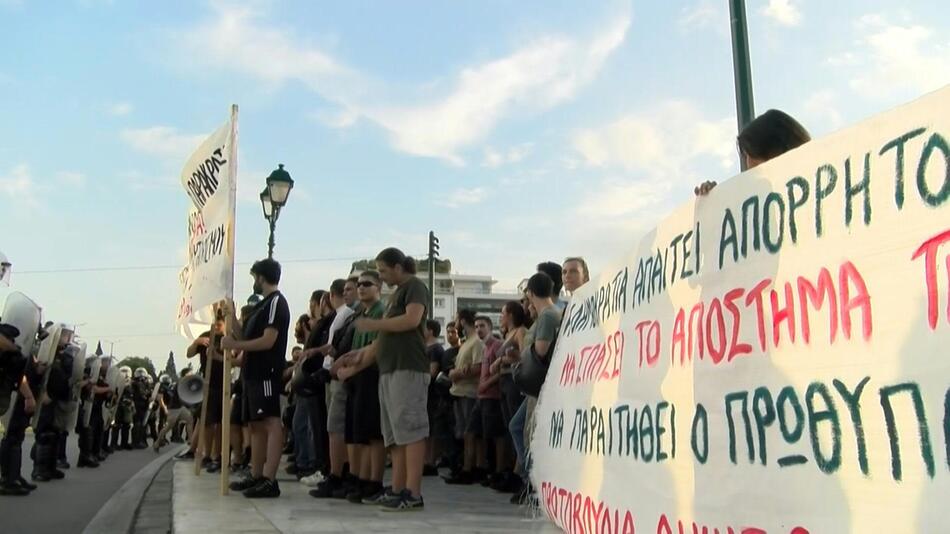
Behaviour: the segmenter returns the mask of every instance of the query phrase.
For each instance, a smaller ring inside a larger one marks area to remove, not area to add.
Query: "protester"
[[[287,469],[288,474],[296,475],[299,480],[313,476],[321,469],[325,469],[322,459],[322,452],[318,457],[318,448],[325,449],[327,445],[318,445],[319,419],[325,417],[325,401],[323,384],[316,381],[305,371],[304,366],[308,359],[306,350],[325,343],[332,320],[325,320],[330,311],[326,291],[319,290],[312,292],[309,304],[309,314],[303,325],[298,324],[299,333],[298,342],[305,344],[295,361],[291,383],[291,393],[294,397],[296,406],[291,426],[295,445],[294,460]],[[322,424],[323,431],[321,435],[325,434],[325,423]]]
[[[807,130],[791,116],[779,110],[771,109],[753,120],[742,129],[737,137],[737,143],[741,161],[744,165],[745,170],[753,169],[759,165],[779,156],[810,141],[811,137]],[[707,196],[718,183],[714,181],[706,181],[693,189],[696,196]]]
[[[381,430],[379,387],[379,371],[377,365],[371,364],[346,380],[347,394],[345,437],[352,472],[357,479],[347,492],[346,497],[349,502],[373,504],[384,496],[383,480],[386,453]],[[377,271],[365,271],[358,277],[358,294],[360,305],[359,319],[380,320],[384,315],[385,307],[380,298],[381,279]],[[349,350],[358,350],[368,347],[377,337],[377,331],[363,330],[356,326]]]
[[[187,358],[199,357],[199,373],[204,380],[208,381],[207,398],[201,401],[206,405],[202,422],[205,434],[202,464],[211,474],[221,469],[221,431],[222,413],[223,358],[220,341],[225,329],[225,322],[223,313],[218,313],[215,318],[215,322],[212,329],[199,335],[189,347],[186,353]],[[196,432],[192,440],[198,440],[200,434]],[[211,362],[208,366],[209,355]]]
[[[323,365],[323,356],[317,349],[327,344],[331,326],[337,314],[331,304],[329,291],[317,290],[312,293],[310,301],[311,324],[308,336],[300,359],[298,372],[299,376],[298,403],[306,403],[307,417],[301,416],[297,421],[306,425],[305,429],[297,429],[295,420],[295,431],[310,435],[313,451],[313,471],[309,474],[298,473],[301,482],[308,487],[315,487],[324,480],[324,473],[329,473],[331,464],[327,426],[327,383],[329,376]]]
[[[498,351],[499,357],[491,364],[490,373],[498,376],[499,388],[502,394],[501,409],[505,428],[509,427],[514,416],[523,401],[524,397],[514,381],[512,375],[512,367],[519,361],[529,318],[522,305],[516,301],[509,301],[503,306],[501,314],[501,328],[505,335],[503,344]],[[495,490],[519,493],[522,489],[522,482],[520,478],[512,476],[508,480],[500,482],[492,486]],[[515,473],[522,472],[523,450],[518,453],[514,469]]]
[[[500,485],[504,482],[510,485],[510,477],[508,473],[508,449],[507,432],[501,409],[501,392],[499,384],[500,375],[491,371],[494,362],[498,360],[502,342],[492,334],[493,326],[490,318],[486,316],[478,316],[475,323],[477,336],[485,345],[484,356],[480,364],[475,416],[470,424],[477,427],[475,434],[481,436],[479,449],[478,468],[488,468],[487,448],[493,446],[494,470],[486,479],[485,484],[489,486]]]
[[[221,344],[224,349],[243,351],[242,360],[243,391],[246,420],[250,421],[251,435],[252,470],[249,477],[230,486],[236,491],[242,491],[247,498],[279,497],[280,491],[276,476],[281,454],[283,432],[280,419],[280,376],[286,366],[285,359],[291,318],[288,303],[278,288],[281,275],[281,264],[271,259],[257,261],[250,270],[254,280],[254,293],[265,297],[256,305],[252,314],[243,326],[243,340],[238,341],[231,334],[224,337]]]
[[[435,426],[430,428],[430,433],[440,456],[436,456],[436,467],[446,467],[457,471],[461,469],[461,462],[462,446],[455,436],[454,399],[450,392],[452,383],[447,374],[454,368],[455,362],[461,344],[455,320],[446,324],[445,337],[449,347],[443,350],[439,371],[436,375],[435,383],[430,383],[430,394],[435,396],[436,411],[434,420]]]
[[[441,325],[438,321],[430,319],[426,321],[425,334],[426,351],[429,362],[430,381],[427,404],[427,413],[429,418],[430,434],[427,443],[426,463],[423,472],[423,476],[438,476],[437,460],[439,451],[439,444],[436,437],[436,430],[444,416],[444,410],[440,402],[439,386],[435,383],[442,370],[443,363],[445,356],[445,350],[438,339],[441,332]]]
[[[338,372],[341,379],[349,378],[375,362],[381,372],[379,385],[381,428],[385,444],[390,450],[393,468],[392,485],[377,501],[384,511],[422,510],[424,506],[421,487],[429,425],[426,411],[429,376],[429,363],[425,354],[424,333],[425,315],[429,297],[428,288],[415,276],[416,268],[415,261],[396,248],[387,248],[380,252],[376,261],[381,280],[396,289],[390,300],[384,319],[361,318],[357,322],[357,328],[362,331],[379,331],[379,336],[370,346],[346,355]]]
[[[455,364],[455,368],[449,372],[449,377],[452,382],[451,393],[455,399],[456,439],[463,439],[463,463],[461,471],[445,479],[448,484],[470,484],[480,481],[483,473],[476,470],[476,460],[479,455],[478,425],[473,424],[482,361],[485,351],[485,345],[476,332],[476,314],[470,310],[462,310],[457,313],[456,323],[464,332],[465,340],[460,349]]]
[[[580,257],[570,257],[565,259],[562,268],[563,289],[571,295],[580,287],[585,284],[590,280],[589,270],[586,261]]]

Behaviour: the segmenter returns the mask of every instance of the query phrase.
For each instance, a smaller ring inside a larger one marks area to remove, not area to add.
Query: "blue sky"
[[[230,103],[241,105],[236,295],[250,293],[247,263],[266,254],[266,229],[256,197],[270,171],[283,162],[297,183],[278,226],[277,258],[286,261],[284,287],[295,313],[304,313],[308,293],[347,273],[350,261],[394,244],[414,254],[425,252],[427,231],[435,230],[458,273],[495,275],[501,288],[513,288],[538,261],[582,254],[596,266],[630,247],[638,235],[691,195],[693,185],[704,178],[723,180],[736,173],[735,118],[727,1],[633,2],[186,2],[60,1],[0,0],[0,198],[4,205],[0,248],[14,263],[13,285],[42,304],[48,318],[77,323],[87,339],[117,339],[116,354],[151,356],[161,364],[170,349],[182,355],[186,343],[174,334],[178,266],[184,261],[186,197],[178,182],[181,166],[198,141],[226,120]],[[796,116],[817,137],[950,83],[950,6],[940,1],[747,0],[757,111],[778,107]],[[148,266],[152,269],[64,272],[69,269]]]

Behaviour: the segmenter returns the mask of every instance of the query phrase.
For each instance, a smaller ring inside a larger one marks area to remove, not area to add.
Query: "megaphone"
[[[179,381],[177,389],[178,395],[181,401],[185,404],[193,406],[202,402],[204,389],[204,381],[199,375],[189,375]]]

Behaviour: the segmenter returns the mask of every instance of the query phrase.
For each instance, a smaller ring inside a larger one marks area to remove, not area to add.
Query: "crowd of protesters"
[[[280,264],[265,259],[252,266],[256,294],[263,298],[232,319],[238,327],[223,335],[219,350],[231,354],[242,372],[234,387],[233,408],[230,418],[232,441],[231,470],[245,474],[230,487],[250,498],[280,496],[277,474],[282,454],[287,454],[287,470],[317,499],[344,499],[354,504],[375,505],[390,512],[423,509],[422,478],[442,476],[438,483],[481,486],[510,495],[512,504],[532,504],[536,498],[531,482],[531,441],[537,397],[522,390],[513,370],[527,358],[550,359],[564,309],[574,292],[591,278],[587,263],[579,257],[540,263],[525,283],[521,300],[504,303],[498,325],[488,317],[463,308],[447,325],[428,319],[429,288],[417,277],[415,261],[395,248],[386,248],[375,258],[376,269],[354,273],[312,293],[308,313],[299,317],[291,330],[297,343],[290,363],[285,360],[292,320],[286,298],[279,292]],[[748,125],[738,137],[739,153],[748,169],[809,141],[808,132],[787,114],[771,110]],[[211,469],[216,468],[222,453],[213,443],[207,449]],[[205,423],[214,434],[223,414],[212,412]],[[696,196],[708,195],[716,183],[708,181],[696,188]],[[388,485],[383,481],[387,466],[392,467]],[[385,299],[384,286],[393,291]]]

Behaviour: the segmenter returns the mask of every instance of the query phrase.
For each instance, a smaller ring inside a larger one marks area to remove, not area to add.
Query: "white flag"
[[[230,121],[221,127],[202,143],[189,159],[182,172],[181,181],[190,201],[187,219],[187,263],[180,272],[181,298],[178,306],[176,324],[184,334],[192,334],[189,323],[201,323],[205,326],[214,321],[209,307],[220,300],[233,298],[233,282],[237,138],[237,113],[235,107]]]

